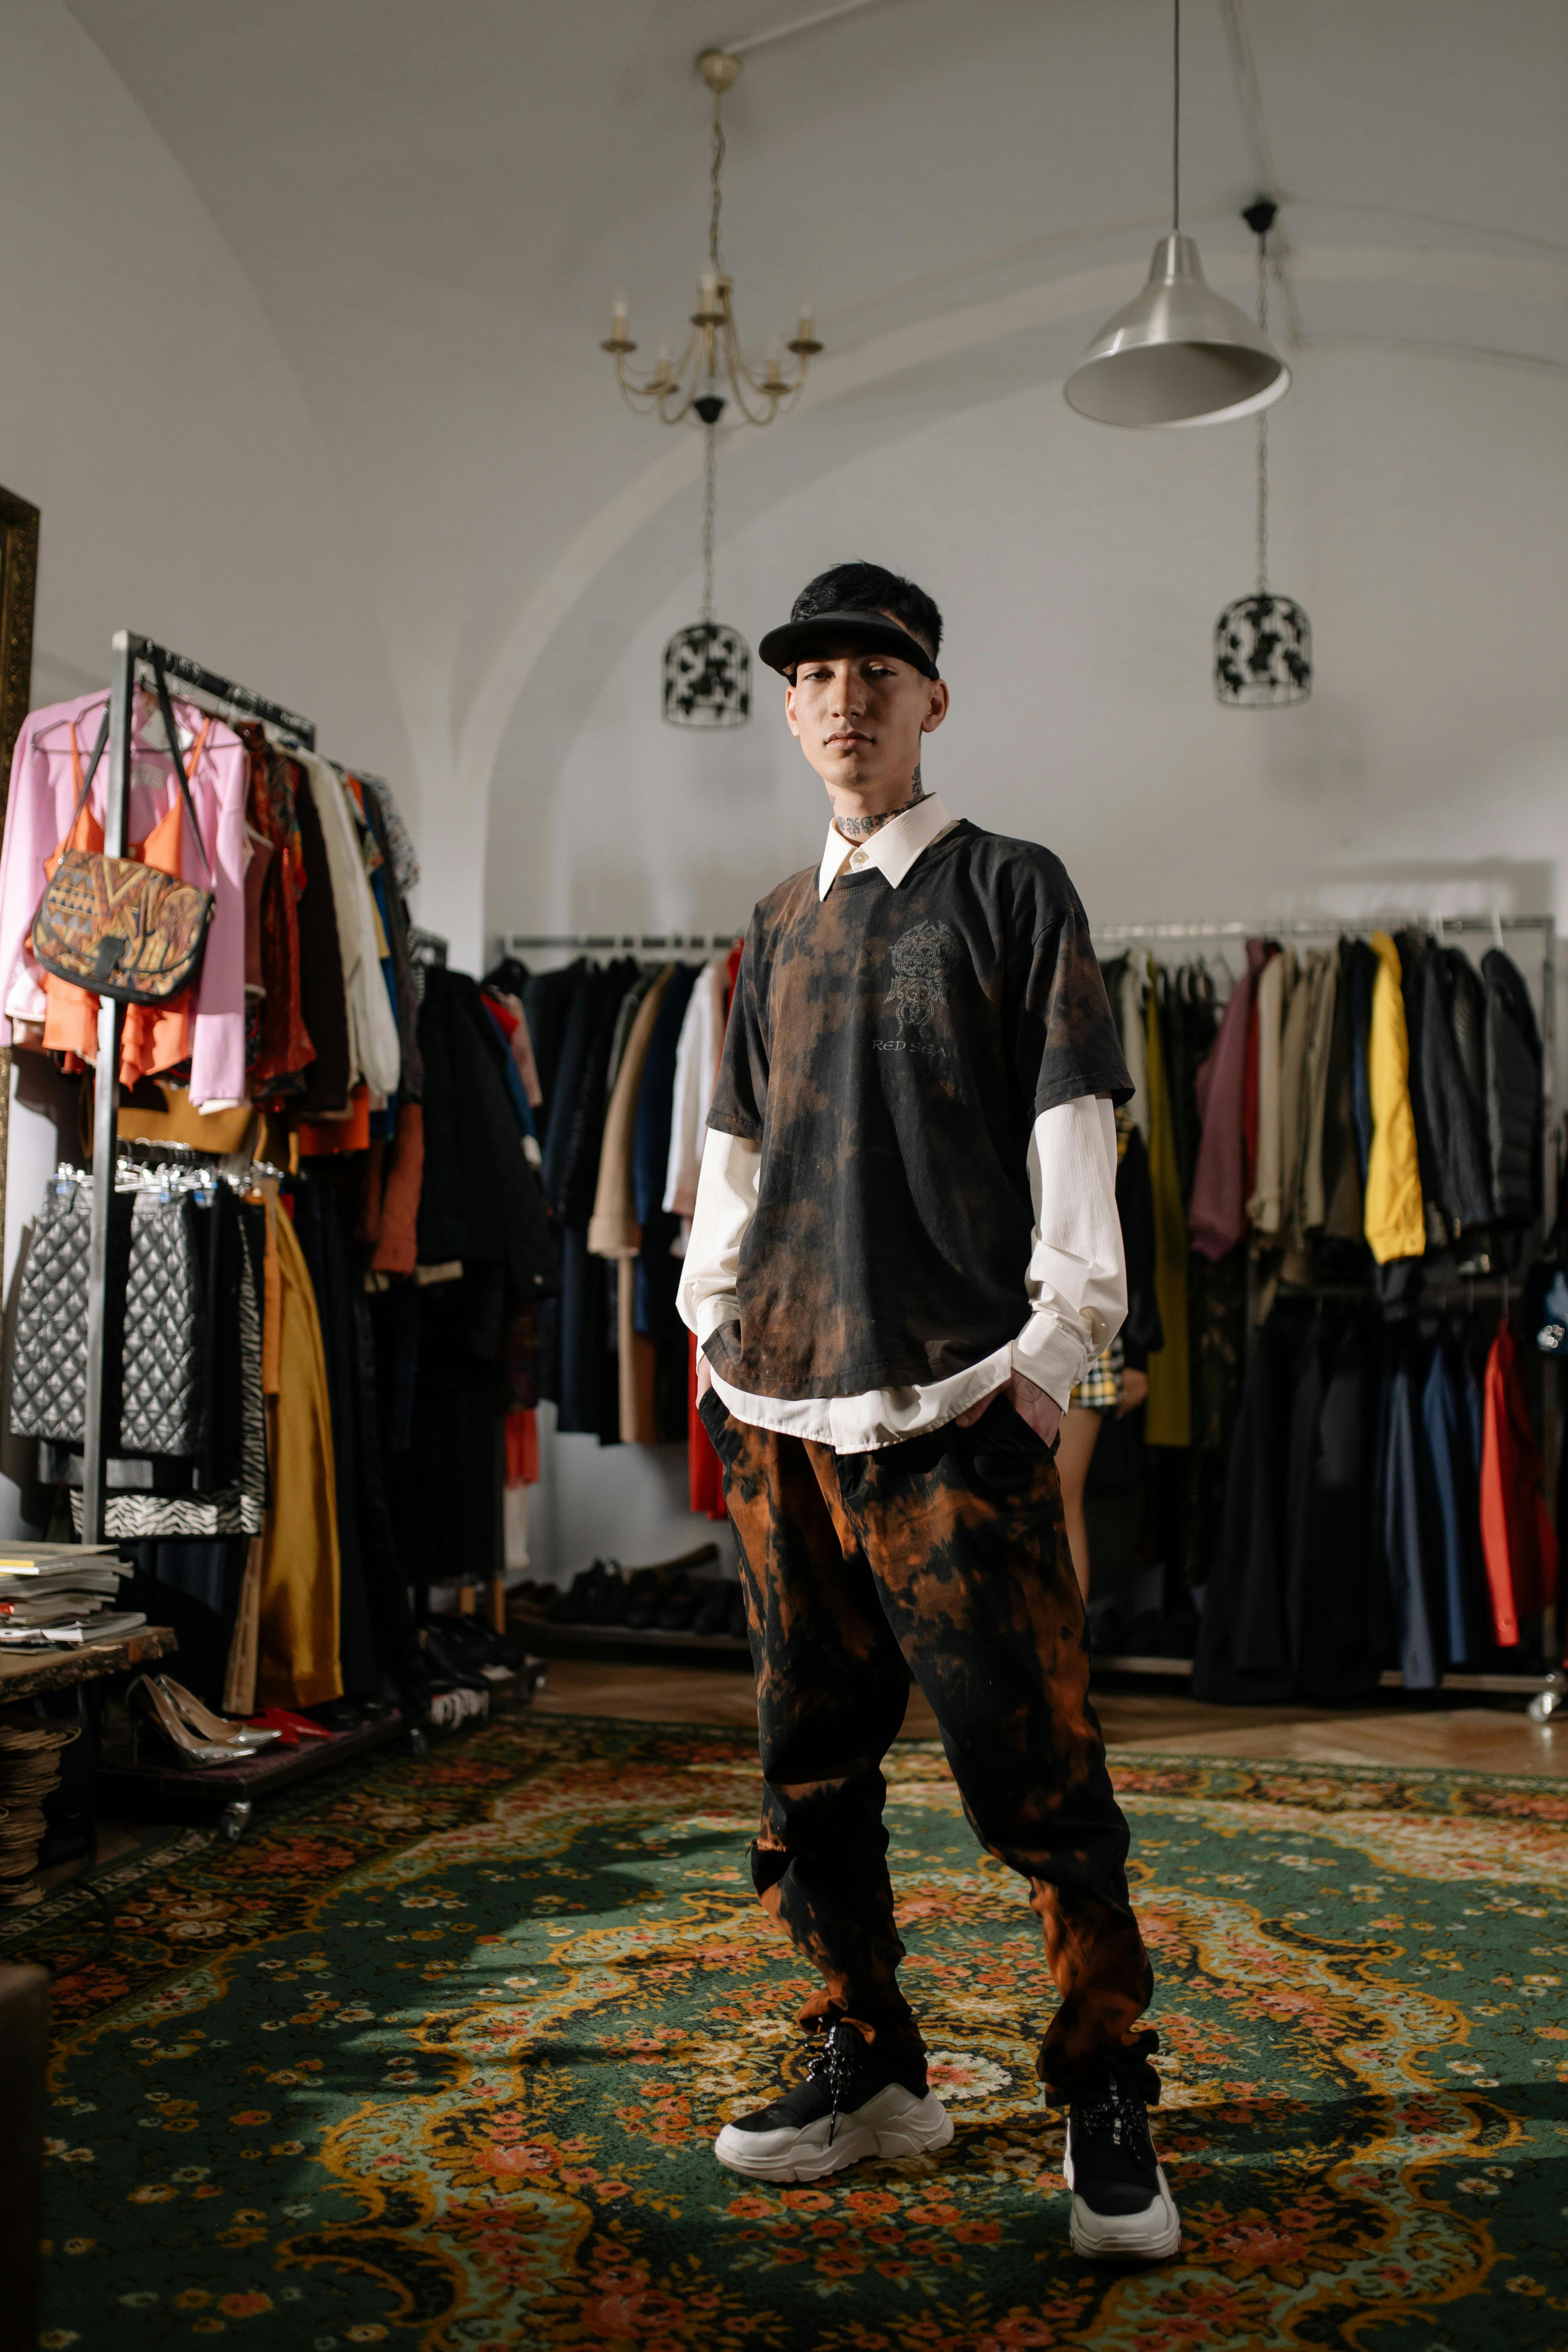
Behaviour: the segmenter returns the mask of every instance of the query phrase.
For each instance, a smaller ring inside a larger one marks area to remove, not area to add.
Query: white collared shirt
[[[826,1444],[841,1454],[876,1450],[949,1422],[1004,1385],[1016,1369],[1065,1408],[1071,1390],[1120,1328],[1126,1313],[1125,1262],[1115,1194],[1117,1159],[1114,1112],[1109,1099],[1085,1096],[1056,1106],[1036,1118],[1027,1151],[1036,1225],[1025,1285],[1030,1313],[1019,1335],[981,1361],[942,1381],[832,1399],[774,1399],[742,1391],[713,1375],[713,1388],[729,1412],[742,1422]],[[761,1145],[710,1128],[704,1145],[690,1235],[678,1293],[679,1312],[701,1345],[721,1325],[739,1318],[737,1284],[741,1246],[757,1201]],[[858,845],[830,825],[818,873],[819,904],[842,873],[875,869],[897,890],[926,851],[954,822],[933,793]]]
[[[894,888],[900,887],[923,852],[952,827],[953,821],[938,794],[930,794],[876,831],[861,844],[842,835],[835,823],[830,823],[818,874],[819,904],[826,897],[842,871],[858,872],[869,867],[879,870]]]

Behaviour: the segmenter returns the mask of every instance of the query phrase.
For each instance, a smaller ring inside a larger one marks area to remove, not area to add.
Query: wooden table
[[[136,1671],[174,1652],[178,1644],[173,1629],[148,1625],[115,1640],[49,1650],[0,1652],[0,1706],[85,1684],[110,1675]]]

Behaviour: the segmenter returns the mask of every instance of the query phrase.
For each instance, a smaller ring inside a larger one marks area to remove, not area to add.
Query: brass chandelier
[[[617,383],[629,406],[640,413],[654,411],[668,425],[678,425],[693,414],[710,429],[731,404],[751,425],[767,425],[799,396],[812,357],[824,348],[815,335],[812,308],[803,300],[795,336],[786,346],[798,363],[787,377],[777,348],[765,353],[761,375],[748,367],[742,352],[732,310],[732,278],[722,268],[720,239],[722,166],[726,151],[721,104],[742,71],[742,58],[717,48],[702,52],[696,68],[713,98],[710,228],[707,265],[700,278],[698,307],[689,319],[689,333],[678,362],[661,345],[651,373],[639,380],[627,370],[626,361],[638,345],[629,338],[627,300],[617,294],[612,304],[612,334],[600,346],[614,358]]]

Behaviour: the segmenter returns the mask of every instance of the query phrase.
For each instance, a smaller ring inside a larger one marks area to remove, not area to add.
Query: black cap
[[[910,664],[932,681],[941,676],[934,660],[923,646],[893,620],[876,611],[826,612],[772,629],[762,638],[758,651],[763,663],[788,677],[799,662],[815,655],[839,655],[847,650],[858,652],[879,651]]]

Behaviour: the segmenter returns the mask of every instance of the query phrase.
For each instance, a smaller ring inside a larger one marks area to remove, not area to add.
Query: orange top
[[[122,1030],[120,1084],[128,1087],[142,1077],[177,1066],[190,1057],[195,990],[187,989],[163,1007],[127,1005]],[[63,1053],[68,1073],[96,1062],[99,997],[49,973],[43,980],[47,1008],[42,1040],[44,1049]],[[182,803],[176,786],[171,805],[143,842],[128,845],[128,856],[182,880]],[[69,835],[46,862],[46,873],[51,879],[67,847],[100,854],[103,847],[103,827],[89,805],[83,805]],[[79,799],[83,778],[75,719],[69,725],[70,756]],[[195,773],[212,722],[206,718],[192,747],[186,766]]]

